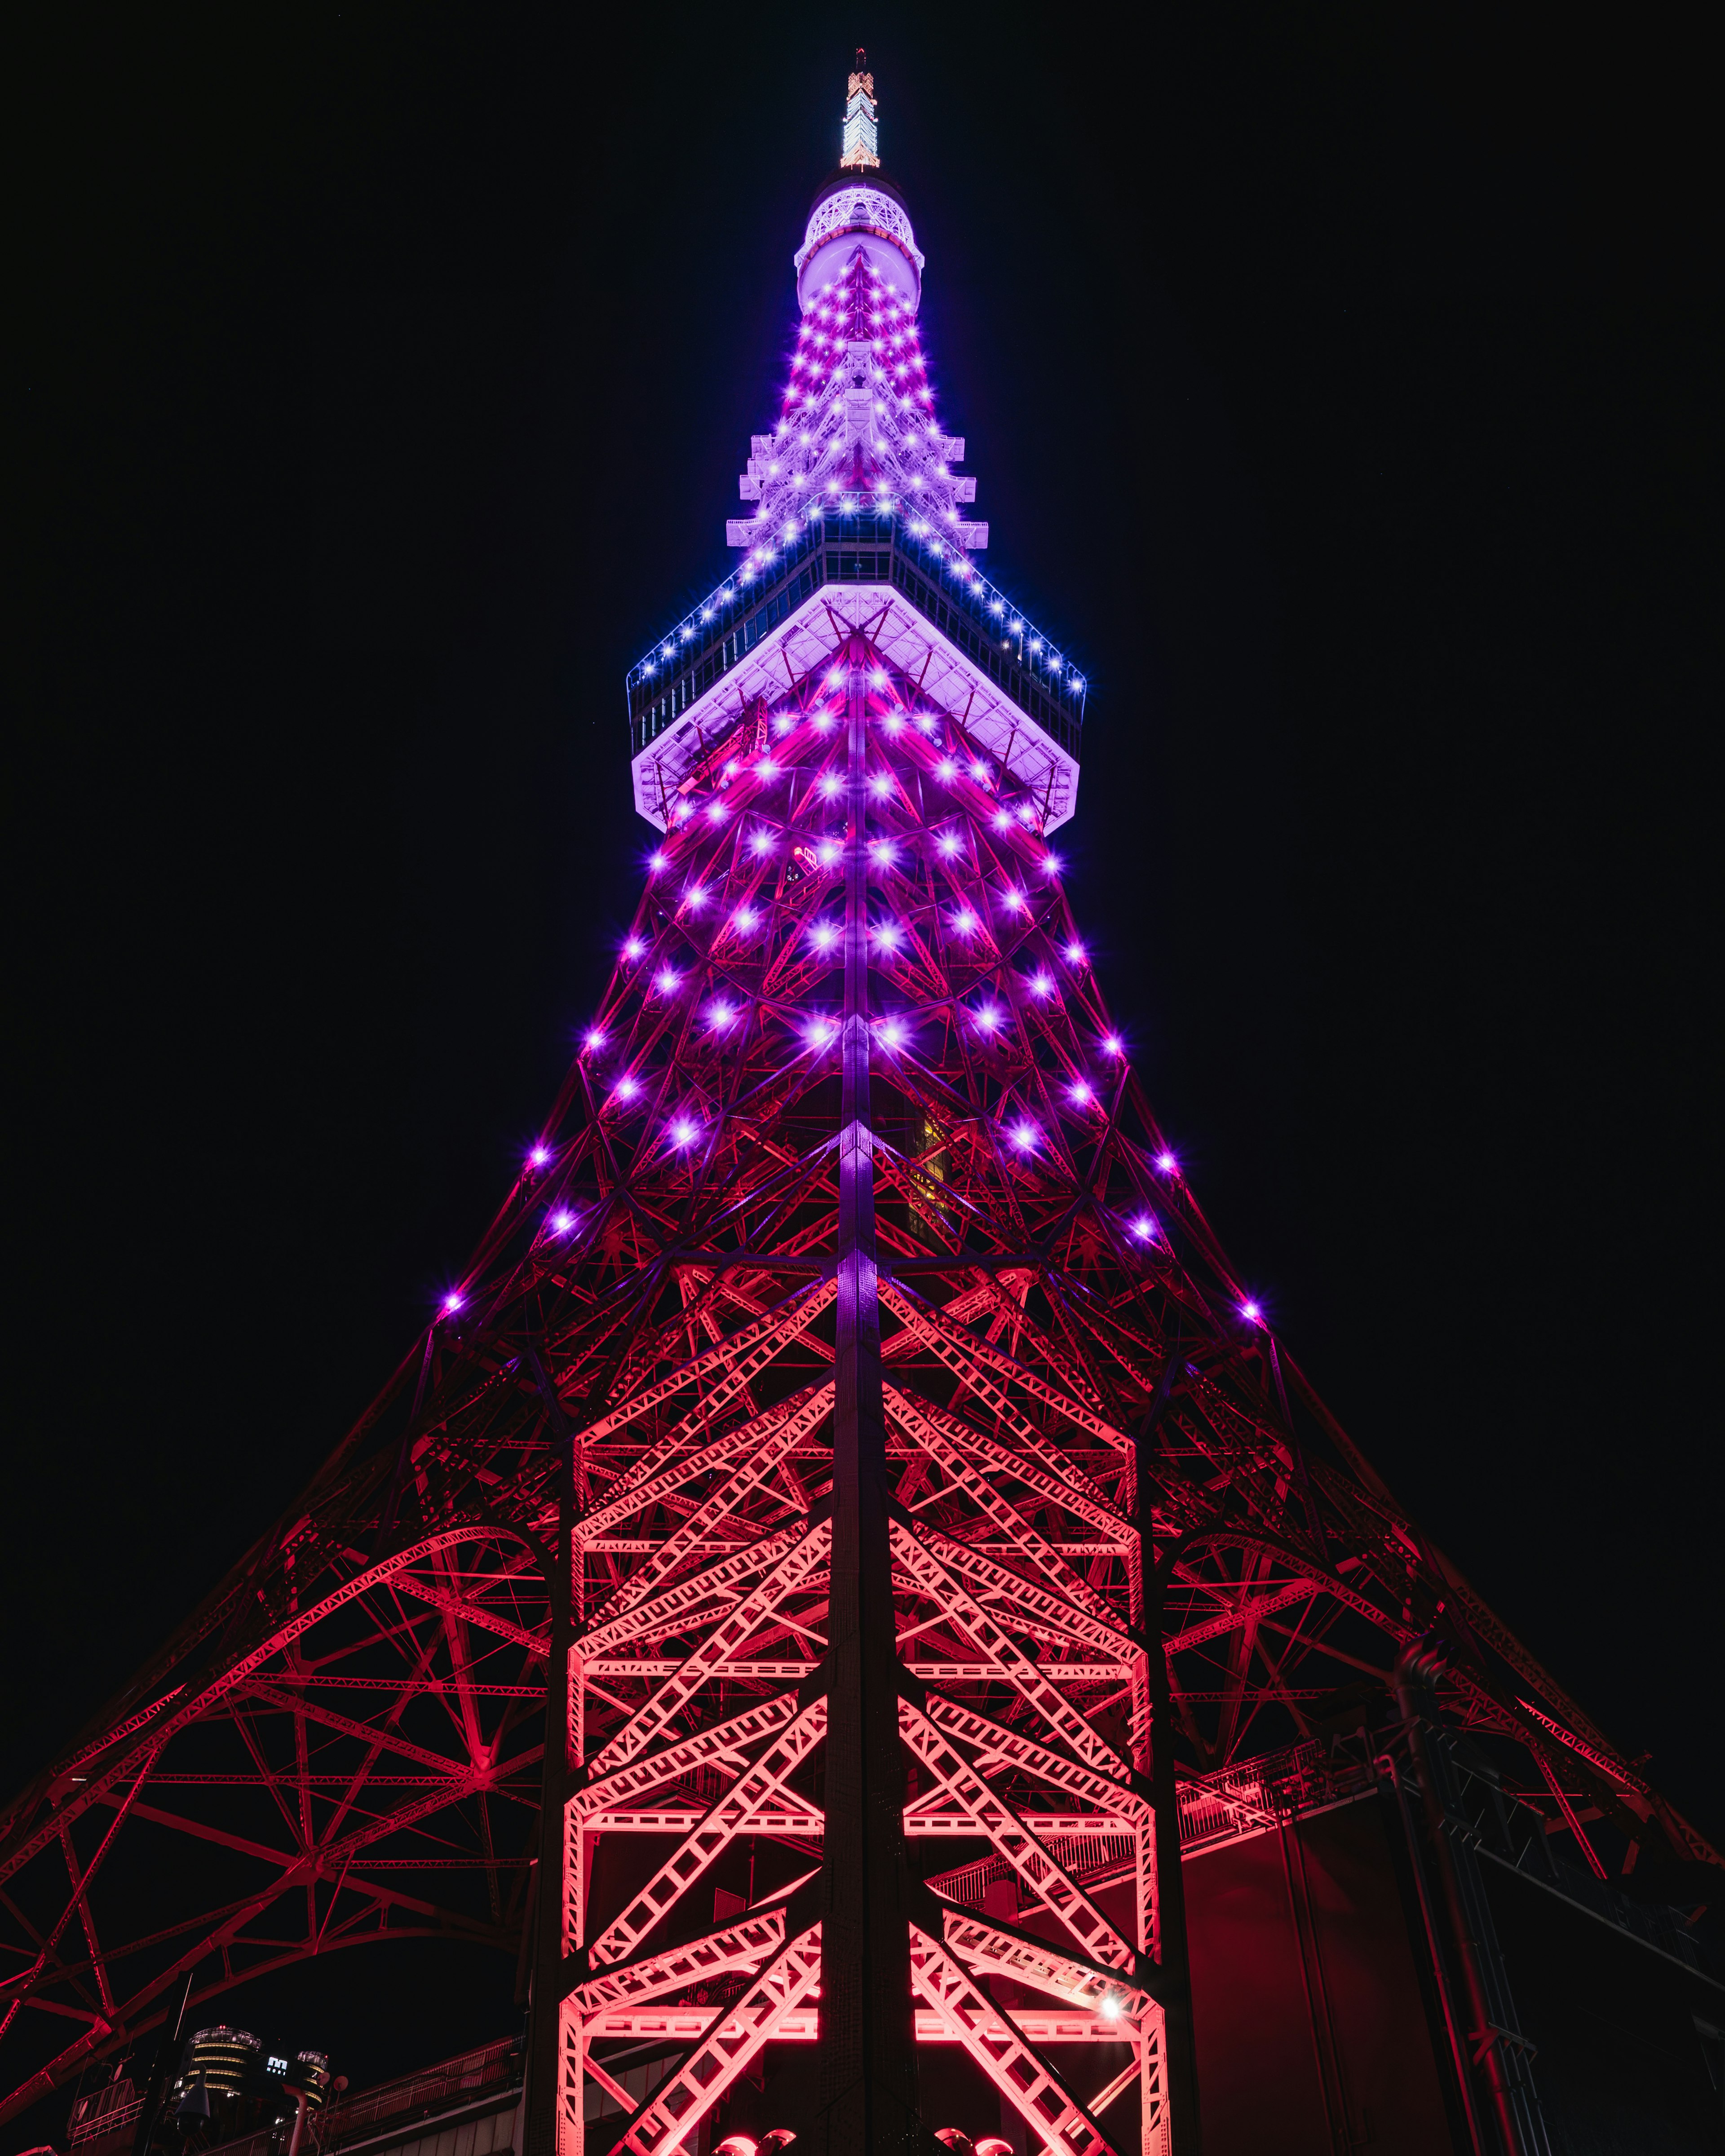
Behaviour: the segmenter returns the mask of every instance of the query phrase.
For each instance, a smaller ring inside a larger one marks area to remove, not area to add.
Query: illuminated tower
[[[151,2030],[192,1972],[198,2004],[299,1956],[403,1935],[498,1949],[531,1981],[526,2156],[652,2156],[794,2133],[798,2152],[932,2149],[938,2132],[1055,2156],[1197,2148],[1193,1998],[1207,2102],[1273,2076],[1255,1992],[1257,1933],[1186,1912],[1189,1882],[1219,1852],[1273,1852],[1301,1925],[1292,1977],[1332,2147],[1360,2133],[1341,2009],[1314,2009],[1315,1918],[1297,1884],[1307,1825],[1363,1820],[1359,1878],[1393,1835],[1414,1929],[1371,1950],[1369,1996],[1402,1999],[1429,2040],[1406,2096],[1512,2156],[1547,2145],[1479,1858],[1532,1868],[1565,1836],[1601,1879],[1610,1835],[1655,1860],[1717,1860],[1430,1544],[1328,1413],[1230,1265],[1142,1094],[1066,899],[1054,834],[1076,810],[1084,678],[978,571],[963,444],[942,434],[916,322],[923,264],[905,207],[879,174],[873,82],[858,55],[838,177],[818,196],[794,263],[803,316],[773,429],[753,439],[732,572],[628,675],[635,803],[656,834],[634,918],[577,1060],[485,1239],[396,1376],[287,1514],[9,1811],[1,1845],[8,2026],[30,2036],[4,2117]],[[1197,1986],[1199,1943],[1224,1980]]]

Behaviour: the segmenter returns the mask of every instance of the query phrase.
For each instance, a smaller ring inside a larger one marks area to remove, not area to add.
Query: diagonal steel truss
[[[1444,1712],[1497,1754],[1507,1785],[1599,1862],[1588,1823],[1683,1856],[1718,1861],[1408,1519],[1245,1298],[1117,1043],[1030,796],[883,651],[891,593],[831,592],[821,659],[736,715],[737,755],[709,757],[655,863],[603,1004],[531,1158],[436,1323],[295,1505],[7,1814],[0,1841],[0,2024],[13,2066],[7,2117],[150,2030],[187,1970],[198,2002],[305,1956],[387,1938],[444,1936],[519,1956],[534,1985],[533,2148],[580,2156],[589,2089],[620,2101],[614,2052],[646,2030],[672,2040],[680,2061],[608,2145],[661,2156],[778,2046],[814,2041],[824,2063],[810,2144],[857,2146],[865,2102],[915,2121],[916,2046],[956,2042],[1054,2150],[1162,2149],[1191,2087],[1178,1837],[1252,1758],[1307,1735],[1319,1702],[1390,1666],[1434,1625],[1450,1634]]]

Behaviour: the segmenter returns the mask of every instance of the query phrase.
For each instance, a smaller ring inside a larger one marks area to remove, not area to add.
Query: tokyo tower
[[[1684,1862],[1719,1861],[1429,1543],[1336,1422],[1234,1273],[1140,1087],[1065,894],[1056,833],[1076,809],[1084,675],[976,566],[987,542],[962,441],[942,433],[917,324],[924,258],[879,158],[874,80],[857,55],[837,173],[818,195],[793,262],[801,319],[773,424],[751,442],[732,572],[627,676],[635,805],[657,834],[633,921],[573,1067],[491,1226],[421,1340],[293,1507],[8,1813],[0,1851],[8,2118],[160,2026],[189,1974],[196,2002],[310,1955],[403,1936],[461,1940],[515,1957],[531,2001],[524,2156],[901,2150],[1189,2152],[1226,2073],[1194,2007],[1194,1853],[1368,1795],[1401,1834],[1440,2102],[1461,2148],[1517,2156],[1550,2145],[1481,1872],[1481,1843],[1520,1821],[1604,1875],[1625,1845]]]

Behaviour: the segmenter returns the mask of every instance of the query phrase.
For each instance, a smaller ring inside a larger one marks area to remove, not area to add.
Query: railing
[[[144,2098],[128,2080],[110,2084],[91,2097],[81,2100],[74,2114],[69,2134],[69,2147],[74,2147],[120,2131],[124,2127],[134,2125],[143,2112]]]
[[[625,684],[634,752],[637,753],[742,660],[798,604],[824,583],[891,582],[997,681],[1009,696],[1070,753],[1076,754],[1086,685],[1059,651],[961,555],[933,538],[920,539],[893,515],[833,510],[798,530],[765,567],[742,571],[717,588],[629,673]]]

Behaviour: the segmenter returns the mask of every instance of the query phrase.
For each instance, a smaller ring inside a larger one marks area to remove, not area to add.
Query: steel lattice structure
[[[65,2032],[6,2100],[8,2116],[151,2028],[188,1969],[198,2000],[299,1957],[404,1934],[462,1938],[531,1964],[535,2020],[530,2146],[580,2156],[591,2091],[624,2106],[595,2146],[665,2156],[777,2045],[816,2045],[820,2096],[800,2129],[809,2146],[920,2146],[917,2047],[959,2045],[1050,2152],[1164,2148],[1193,2089],[1178,1858],[1182,1810],[1229,1800],[1242,1765],[1306,1732],[1314,1702],[1390,1666],[1441,1622],[1443,1707],[1587,1852],[1590,1820],[1690,1858],[1713,1854],[1545,1673],[1397,1505],[1245,1296],[1147,1106],[1103,1002],[1046,836],[1076,784],[1073,690],[1036,669],[1021,620],[999,642],[963,550],[923,543],[901,497],[880,497],[855,378],[895,395],[869,335],[848,335],[809,431],[857,502],[751,562],[667,662],[631,676],[639,790],[666,832],[602,1006],[531,1157],[436,1322],[294,1508],[8,1814],[3,1842],[5,2028]],[[856,328],[915,305],[890,284],[865,205],[818,301]],[[680,2062],[643,2099],[622,2087],[614,2054],[647,2034],[680,2047]],[[718,1889],[748,1847],[749,1893]]]

